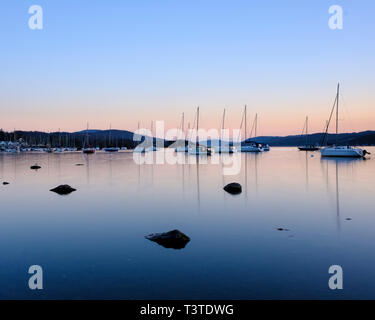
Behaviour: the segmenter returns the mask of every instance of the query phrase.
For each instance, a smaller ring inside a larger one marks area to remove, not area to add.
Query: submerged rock
[[[183,249],[190,240],[190,238],[186,235],[178,230],[173,230],[165,233],[161,233],[151,234],[144,237],[149,240],[157,243],[162,246],[166,248],[181,249]]]
[[[346,218],[347,222],[348,221],[352,220],[352,218]]]
[[[61,195],[66,195],[71,193],[72,192],[76,191],[77,190],[68,185],[61,185],[55,188],[50,190],[51,191],[57,193]]]
[[[223,189],[227,192],[231,194],[240,194],[242,191],[242,186],[238,183],[229,183],[231,184],[227,184]]]
[[[32,166],[31,165],[30,169],[35,170],[41,169],[41,166],[40,166],[36,164]]]
[[[9,182],[3,182],[3,185],[9,185]]]
[[[81,163],[77,163],[79,164],[76,164],[76,166],[83,166],[85,165]]]
[[[290,231],[290,230],[286,228],[278,227],[277,230],[280,231]]]

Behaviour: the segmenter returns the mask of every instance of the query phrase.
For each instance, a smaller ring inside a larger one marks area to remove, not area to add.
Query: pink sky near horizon
[[[90,99],[85,100],[77,99],[77,106],[73,99],[53,103],[36,97],[27,101],[23,99],[15,99],[7,105],[0,120],[0,127],[7,131],[19,130],[36,131],[64,131],[73,132],[85,129],[88,121],[91,129],[108,129],[111,124],[112,129],[135,131],[139,120],[141,128],[150,128],[152,121],[164,121],[166,129],[180,127],[182,111],[185,115],[185,128],[193,125],[196,107],[190,105],[186,102],[177,107],[176,101],[165,99],[167,103],[163,105],[161,99],[150,102],[143,98],[126,105],[119,102],[113,103],[103,99],[90,103]],[[300,134],[304,124],[305,117],[309,115],[309,132],[322,132],[332,106],[335,92],[326,93],[306,101],[300,98],[280,97],[274,97],[267,102],[259,100],[248,105],[247,120],[248,134],[251,129],[255,114],[258,113],[258,135],[275,135],[282,136],[287,135]],[[374,96],[362,97],[345,93],[344,99],[341,98],[339,122],[340,132],[356,132],[368,130],[375,130],[375,119]],[[222,119],[223,109],[226,108],[226,114],[225,127],[231,129],[239,129],[244,107],[237,100],[234,107],[228,103],[229,108],[215,100],[215,104],[206,101],[200,105],[200,127],[205,129],[220,128]],[[335,131],[333,122],[330,127],[330,132]],[[277,100],[277,105],[273,100]]]

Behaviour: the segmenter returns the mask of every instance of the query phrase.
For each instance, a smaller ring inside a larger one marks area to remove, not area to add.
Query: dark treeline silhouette
[[[135,147],[144,140],[144,136],[140,141],[133,141],[134,133],[123,130],[86,130],[72,133],[66,132],[53,132],[49,133],[36,131],[21,131],[7,132],[0,129],[0,141],[22,141],[30,146],[49,147],[63,147],[82,148],[88,136],[89,145],[93,147],[97,147],[101,148],[106,147],[124,147],[131,149]],[[365,131],[356,133],[343,133],[338,135],[337,140],[339,145],[350,145],[354,146],[363,145],[375,145],[375,131]],[[279,136],[261,136],[256,138],[246,139],[249,141],[254,141],[272,146],[296,146],[303,145],[306,140],[306,136],[300,135],[292,135],[283,137]],[[308,135],[308,139],[311,144],[320,145],[323,137],[325,133],[317,133]],[[325,145],[332,145],[336,143],[336,134],[328,134],[325,139]],[[163,144],[166,148],[174,142],[172,141],[164,141],[164,143],[158,139],[159,144]],[[156,144],[156,139],[154,138],[154,144]]]
[[[82,148],[87,141],[89,146],[102,148],[107,147],[116,147],[120,148],[125,147],[129,149],[133,149],[140,143],[144,141],[144,137],[134,140],[134,133],[123,130],[86,130],[78,132],[68,133],[70,132],[53,132],[49,133],[37,131],[19,131],[7,132],[1,129],[0,130],[0,141],[6,141],[19,142],[21,141],[31,147],[46,147],[57,148],[61,147],[78,148],[78,149]],[[165,141],[163,145],[168,146],[173,142]],[[155,146],[157,141],[157,139],[153,139]]]
[[[106,147],[122,147],[133,148],[140,142],[133,142],[133,134],[127,131],[111,130],[111,134],[109,131],[84,131],[71,133],[67,132],[53,132],[49,133],[36,131],[22,131],[6,132],[0,129],[0,141],[14,141],[12,142],[21,141],[29,146],[50,147],[54,148],[59,147],[83,148],[88,136],[88,145],[101,148]]]

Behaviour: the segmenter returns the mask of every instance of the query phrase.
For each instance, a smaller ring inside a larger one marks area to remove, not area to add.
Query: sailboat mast
[[[258,115],[256,112],[255,121],[255,134],[254,138],[258,137],[257,136],[257,125]]]
[[[86,139],[86,144],[88,147],[89,143],[89,136],[88,132],[89,128],[89,124],[87,121]]]
[[[151,120],[151,134],[152,142],[152,146],[154,146],[154,140],[153,125],[153,120]]]
[[[198,105],[197,112],[197,130],[196,141],[196,145],[198,145],[199,138],[198,134],[199,126],[199,107]]]
[[[223,113],[222,126],[222,130],[224,130],[225,126],[225,107]]]
[[[247,132],[247,106],[245,105],[244,113],[245,117],[245,140],[244,138],[246,144]]]
[[[225,126],[225,109],[224,107],[222,122],[221,135],[220,135],[221,137],[221,141],[223,138],[223,133]]]
[[[306,145],[307,147],[308,139],[308,116],[306,116]]]
[[[340,86],[338,82],[337,91],[336,108],[336,145],[338,145],[338,133],[339,129],[338,125],[339,109],[339,88]]]

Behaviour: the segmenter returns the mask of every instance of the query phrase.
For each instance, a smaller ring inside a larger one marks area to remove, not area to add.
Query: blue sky
[[[134,130],[139,122],[148,127],[151,120],[165,120],[167,127],[178,126],[182,111],[191,122],[197,105],[201,107],[201,126],[218,127],[223,108],[228,108],[228,126],[238,128],[244,103],[249,106],[249,117],[259,112],[261,134],[288,134],[299,133],[306,115],[310,115],[312,131],[320,131],[329,112],[335,93],[335,87],[338,81],[342,82],[343,96],[341,126],[344,131],[375,129],[375,94],[373,89],[375,81],[375,2],[370,0],[356,1],[297,0],[275,1],[135,1],[117,0],[44,1],[2,0],[0,26],[1,47],[0,104],[0,126],[6,129],[81,130],[89,120],[91,128],[107,128],[111,122],[113,127]],[[328,8],[334,3],[344,8],[344,30],[328,29]],[[44,30],[29,30],[28,25],[28,8],[34,4],[42,5]]]

